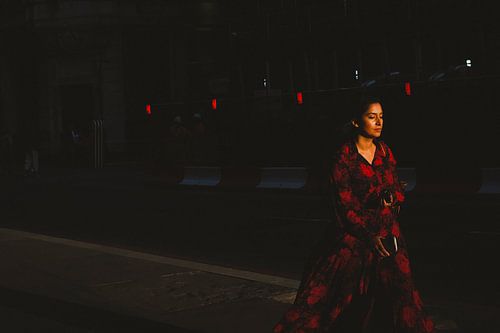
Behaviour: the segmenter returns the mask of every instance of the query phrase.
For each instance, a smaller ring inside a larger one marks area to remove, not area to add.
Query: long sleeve
[[[350,177],[348,165],[343,157],[339,155],[339,157],[335,159],[330,179],[331,189],[337,215],[347,232],[359,239],[368,242],[375,236],[375,233],[370,232],[367,228],[362,206],[360,200],[353,192],[351,186],[351,177]]]
[[[397,162],[395,158],[391,149],[386,145],[388,152],[389,171],[394,182],[393,187],[394,192],[396,201],[400,204],[405,201],[405,197],[404,190],[400,182],[397,171]]]

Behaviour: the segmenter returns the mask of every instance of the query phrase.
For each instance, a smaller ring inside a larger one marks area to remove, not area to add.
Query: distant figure
[[[24,147],[24,152],[25,156],[24,161],[24,176],[32,176],[39,177],[39,151],[38,147],[39,143],[39,136],[34,131],[30,131],[24,139],[25,146]]]
[[[30,149],[32,150],[28,150],[25,154],[25,173],[24,171],[25,176],[34,176],[38,177],[39,175],[39,165],[38,150],[34,149]]]
[[[171,136],[176,138],[183,139],[184,139],[190,136],[189,130],[185,127],[181,117],[180,116],[176,116],[173,121],[173,123],[170,127],[170,132]]]
[[[173,119],[173,123],[169,129],[169,137],[167,147],[167,160],[174,163],[182,161],[185,162],[187,158],[188,143],[191,136],[190,131],[185,127],[181,117],[177,116]]]
[[[86,160],[86,140],[87,138],[80,128],[79,124],[75,123],[71,123],[64,134],[63,138],[66,142],[67,147],[71,164],[74,167],[82,167]]]
[[[200,162],[204,161],[206,155],[207,149],[206,130],[206,126],[204,121],[200,113],[195,113],[192,119],[191,136],[190,147],[191,157],[193,161]]]
[[[194,137],[202,137],[204,136],[206,131],[206,127],[203,119],[200,113],[194,113],[193,118],[192,133]]]
[[[73,127],[71,131],[71,135],[73,144],[77,145],[81,143],[81,135],[80,131],[78,127]]]

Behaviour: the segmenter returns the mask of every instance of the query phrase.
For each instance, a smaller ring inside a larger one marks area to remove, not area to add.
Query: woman
[[[397,332],[434,333],[434,323],[424,310],[422,301],[412,279],[406,243],[397,220],[400,205],[405,199],[404,191],[396,173],[396,160],[390,148],[380,138],[383,126],[383,110],[378,98],[365,98],[348,124],[353,132],[336,150],[330,174],[335,220],[329,227],[324,237],[316,246],[306,266],[294,303],[273,328],[273,333],[291,333],[326,332],[338,333],[377,332],[390,333]],[[395,243],[381,241],[394,240],[392,235],[396,237]],[[393,243],[392,254],[389,248]]]

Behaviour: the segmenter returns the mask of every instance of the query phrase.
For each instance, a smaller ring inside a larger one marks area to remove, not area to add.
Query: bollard
[[[91,126],[92,139],[91,148],[92,163],[94,168],[103,168],[103,139],[104,141],[103,132],[103,120],[93,120]]]

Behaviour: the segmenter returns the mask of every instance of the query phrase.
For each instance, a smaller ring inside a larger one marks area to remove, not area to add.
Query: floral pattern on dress
[[[396,215],[390,207],[382,208],[378,198],[384,189],[390,189],[399,205],[406,199],[396,171],[397,162],[392,151],[385,142],[375,138],[376,150],[371,164],[359,153],[353,137],[342,144],[335,154],[330,176],[334,221],[321,240],[317,242],[304,268],[302,278],[294,302],[272,329],[274,333],[300,333],[323,332],[347,333],[362,332],[429,333],[435,333],[434,322],[425,311],[424,304],[414,283],[405,238]],[[395,235],[398,239],[398,252],[393,257],[381,258],[375,253],[370,244],[371,239],[376,235],[386,236]]]

